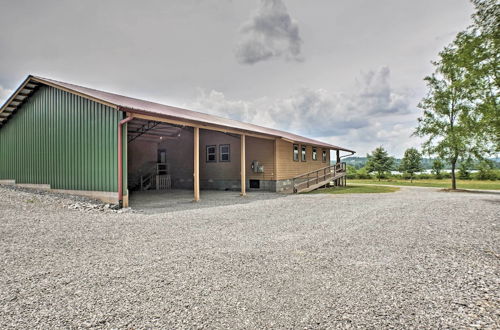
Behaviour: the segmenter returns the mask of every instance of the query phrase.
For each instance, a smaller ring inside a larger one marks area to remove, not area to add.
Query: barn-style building
[[[207,114],[132,98],[36,76],[29,76],[0,109],[0,184],[13,184],[87,196],[111,203],[128,206],[129,191],[152,189],[192,189],[195,202],[200,199],[200,189],[240,190],[243,196],[249,189],[283,192],[299,192],[311,190],[332,182],[338,185],[345,184],[345,165],[340,160],[340,152],[355,153],[348,149],[278,130],[241,122]],[[331,153],[335,156],[336,164],[331,163]]]

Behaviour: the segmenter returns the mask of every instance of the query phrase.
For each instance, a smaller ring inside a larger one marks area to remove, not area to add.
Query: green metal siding
[[[50,184],[52,189],[103,191],[117,191],[117,135],[118,123],[125,115],[118,110],[49,86],[41,86],[18,110],[13,116],[0,130],[0,179],[13,179],[17,183]],[[124,134],[124,157],[126,161],[126,134]],[[126,167],[124,167],[124,182],[126,182]]]

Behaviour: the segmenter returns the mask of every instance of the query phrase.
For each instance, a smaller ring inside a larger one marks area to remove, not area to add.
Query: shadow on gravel
[[[500,199],[483,199],[481,200],[492,204],[498,205],[499,203],[500,205]]]
[[[268,192],[248,192],[246,196],[240,197],[239,192],[231,191],[201,191],[200,201],[193,203],[193,198],[192,191],[186,190],[174,190],[166,192],[147,191],[135,192],[130,195],[130,207],[133,209],[142,213],[151,214],[198,209],[212,208],[222,206],[249,204],[256,201],[273,200],[288,197],[284,194]]]
[[[500,191],[496,191],[486,190],[487,191],[480,190],[476,190],[458,189],[453,190],[451,189],[441,189],[438,191],[453,193],[462,193],[481,194],[489,194],[500,195]]]

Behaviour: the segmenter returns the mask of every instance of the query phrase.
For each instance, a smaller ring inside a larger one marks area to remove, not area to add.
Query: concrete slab
[[[280,198],[286,198],[290,195],[271,192],[260,192],[253,191],[247,192],[247,195],[242,197],[238,191],[228,191],[206,190],[201,190],[201,199],[197,202],[193,201],[193,190],[181,190],[159,191],[152,190],[150,191],[139,191],[130,193],[130,202],[129,206],[134,209],[149,214],[204,208],[208,208],[238,204],[246,204],[258,201],[275,199]]]

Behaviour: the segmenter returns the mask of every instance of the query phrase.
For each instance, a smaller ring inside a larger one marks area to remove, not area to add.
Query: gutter
[[[353,155],[356,153],[352,151],[350,152],[352,153],[345,155],[339,157],[341,158],[348,157]]]
[[[118,203],[120,208],[124,207],[123,206],[123,154],[122,131],[123,125],[130,121],[134,119],[134,117],[130,116],[118,122]]]

